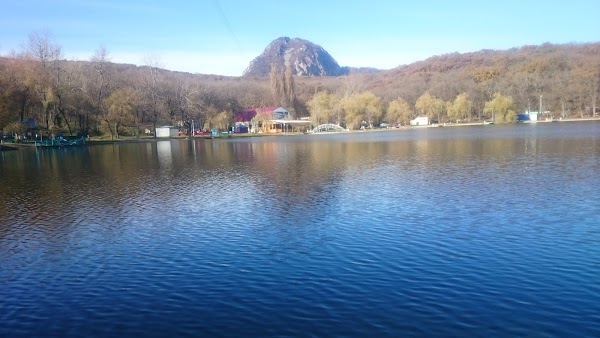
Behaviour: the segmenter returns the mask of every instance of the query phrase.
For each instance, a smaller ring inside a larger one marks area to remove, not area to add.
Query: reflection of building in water
[[[169,167],[172,165],[172,156],[171,141],[158,141],[156,143],[158,160],[160,165],[162,166]]]

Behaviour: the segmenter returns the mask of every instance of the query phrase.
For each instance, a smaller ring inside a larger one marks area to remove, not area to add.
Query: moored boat
[[[1,144],[0,145],[0,151],[1,151],[17,150],[18,148],[16,147],[11,145]]]
[[[76,139],[68,139],[61,137],[53,139],[49,139],[41,141],[37,141],[34,143],[35,147],[40,148],[53,148],[68,147],[85,145],[86,141],[85,137],[81,137]]]

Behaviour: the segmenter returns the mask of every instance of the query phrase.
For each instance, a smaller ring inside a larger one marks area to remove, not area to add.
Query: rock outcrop
[[[244,72],[243,76],[255,76],[260,77],[269,75],[272,63],[280,70],[290,66],[293,74],[301,76],[337,76],[346,74],[349,70],[348,68],[339,66],[335,59],[324,49],[320,46],[309,41],[297,38],[280,37],[269,44],[261,55],[255,58]]]

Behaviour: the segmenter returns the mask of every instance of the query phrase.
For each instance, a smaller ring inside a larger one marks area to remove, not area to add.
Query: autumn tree
[[[438,123],[441,119],[441,117],[445,110],[445,103],[443,100],[439,99],[432,95],[428,92],[425,92],[417,101],[415,105],[417,110],[421,113],[425,115],[431,120],[433,120],[437,117]]]
[[[472,103],[467,93],[463,93],[458,95],[452,103],[448,104],[448,118],[455,121],[471,119],[471,115],[470,115],[472,107]]]
[[[414,113],[409,103],[405,100],[401,98],[392,101],[388,104],[387,115],[388,122],[394,124],[405,124],[403,125],[409,124],[412,117]]]
[[[70,135],[74,133],[76,126],[79,125],[79,133],[81,133],[82,129],[86,129],[82,122],[83,121],[82,114],[86,111],[91,111],[91,99],[82,86],[82,75],[81,65],[74,63],[64,65],[62,70],[61,79],[57,84],[54,94],[56,98],[55,103],[55,107],[57,114],[55,117],[56,126],[61,127],[66,126]]]
[[[281,79],[279,75],[278,69],[275,63],[272,62],[269,77],[270,75],[270,79],[272,99],[275,104],[281,105],[284,96],[285,96]]]
[[[549,80],[551,83],[547,85],[548,90],[544,97],[544,102],[545,110],[551,110],[560,113],[563,117],[570,108],[570,104],[568,103],[573,94],[573,82],[574,80],[572,72],[572,63],[567,56],[565,56],[555,63],[554,71],[553,71]]]
[[[131,88],[128,87],[115,90],[105,101],[104,104],[106,107],[106,114],[104,119],[111,134],[112,138],[119,138],[119,128],[123,126],[130,126],[135,124],[135,117],[134,113],[136,104],[138,100],[136,92]]]
[[[13,54],[0,65],[0,127],[16,121],[23,121],[27,114],[35,114],[36,111],[40,110],[41,104],[37,90],[38,79],[36,69],[36,61],[26,55],[21,55]],[[36,116],[27,116],[31,118]]]
[[[287,65],[281,73],[276,65],[273,63],[271,64],[270,77],[271,91],[274,103],[279,106],[286,107],[294,114],[299,110],[299,103],[296,94],[296,86],[291,66]]]
[[[284,95],[285,97],[284,102],[284,106],[290,108],[295,116],[297,109],[296,87],[292,71],[291,66],[287,65],[285,69],[283,76],[283,81]]]
[[[436,102],[436,107],[437,119],[438,123],[441,123],[443,119],[444,120],[445,120],[447,116],[447,103],[444,101],[440,99],[439,98]]]
[[[362,102],[364,108],[366,121],[371,129],[374,123],[380,120],[383,112],[381,99],[371,92],[367,91],[359,95],[360,102]]]
[[[584,111],[589,111],[591,116],[596,115],[597,100],[600,88],[600,60],[586,61],[588,62],[580,61],[579,69],[576,75],[580,82],[579,91],[580,94],[586,104],[583,105],[581,115],[583,118]]]
[[[228,130],[232,123],[233,118],[233,114],[231,112],[223,111],[221,112],[220,112],[213,118],[211,122],[213,126],[220,130]]]
[[[217,127],[218,122],[220,118],[218,116],[221,112],[218,107],[212,104],[210,104],[204,108],[204,116],[203,129],[210,130]]]
[[[319,91],[313,96],[311,100],[307,102],[307,105],[310,113],[311,121],[314,125],[318,125],[326,123],[330,123],[334,122],[338,124],[342,122],[338,120],[334,121],[336,116],[335,111],[337,104],[337,100],[336,96],[325,91]]]
[[[363,125],[363,121],[368,127],[372,128],[374,122],[380,118],[382,114],[382,104],[380,98],[376,96],[372,93],[367,91],[357,94],[352,94],[341,99],[340,104],[341,107],[344,111],[347,128],[352,129],[356,129]]]
[[[492,115],[493,123],[507,123],[514,122],[516,119],[515,105],[513,99],[510,97],[506,96],[496,93],[491,101],[486,102],[485,105],[484,112]]]

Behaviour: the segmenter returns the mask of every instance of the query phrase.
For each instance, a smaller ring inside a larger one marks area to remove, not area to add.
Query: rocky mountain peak
[[[340,66],[330,54],[320,46],[309,41],[297,38],[281,37],[271,42],[265,49],[262,54],[255,58],[244,72],[243,76],[268,76],[270,72],[271,64],[275,64],[280,69],[290,66],[293,74],[301,76],[335,76],[342,75],[348,72],[348,69]]]

